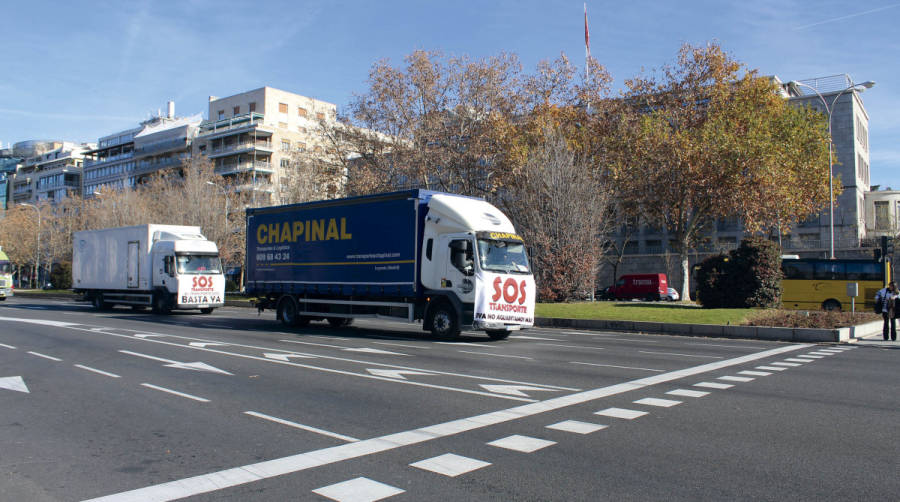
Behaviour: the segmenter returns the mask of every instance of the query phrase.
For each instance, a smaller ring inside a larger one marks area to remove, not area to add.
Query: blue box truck
[[[246,210],[247,239],[245,288],[249,295],[256,297],[259,309],[274,309],[279,320],[286,325],[296,326],[323,319],[333,326],[344,326],[357,317],[384,317],[422,323],[423,328],[442,338],[456,337],[462,329],[482,330],[495,339],[506,338],[511,332],[533,326],[536,287],[527,258],[525,244],[506,215],[483,199],[417,189],[388,193]]]

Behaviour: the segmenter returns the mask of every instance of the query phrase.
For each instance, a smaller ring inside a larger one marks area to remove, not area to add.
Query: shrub
[[[72,286],[71,262],[60,262],[52,265],[49,280],[54,289],[70,289]]]
[[[772,307],[779,306],[782,274],[781,269],[780,247],[776,244],[760,237],[753,237],[743,240],[738,248],[729,252],[728,256],[720,255],[710,257],[703,261],[699,267],[697,279],[697,298],[704,308],[723,308]]]
[[[228,292],[234,292],[239,291],[239,289],[238,284],[234,281],[230,279],[227,279],[225,285],[225,291]]]

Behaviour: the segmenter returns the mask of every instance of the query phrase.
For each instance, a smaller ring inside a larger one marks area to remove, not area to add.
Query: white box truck
[[[98,309],[106,309],[118,304],[129,305],[136,309],[151,307],[155,313],[167,313],[172,310],[198,309],[206,315],[224,304],[225,280],[216,244],[206,239],[198,226],[146,224],[135,226],[81,231],[74,233],[72,274],[73,290],[81,294]]]

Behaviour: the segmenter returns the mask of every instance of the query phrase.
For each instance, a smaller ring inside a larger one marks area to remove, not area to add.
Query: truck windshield
[[[0,262],[0,274],[7,274],[11,272],[11,266],[10,262],[6,261],[2,261],[4,262]]]
[[[221,273],[221,265],[219,257],[215,255],[192,255],[178,254],[176,258],[178,274],[216,274]]]
[[[480,265],[482,270],[506,273],[529,273],[530,270],[524,244],[518,241],[497,240],[478,238],[478,256]]]

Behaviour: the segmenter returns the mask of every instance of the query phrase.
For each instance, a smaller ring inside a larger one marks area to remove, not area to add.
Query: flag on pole
[[[586,3],[584,3],[584,23],[585,35],[586,57],[585,76],[589,79],[589,60],[591,56],[590,51],[589,31],[588,26],[588,22],[586,10]]]

